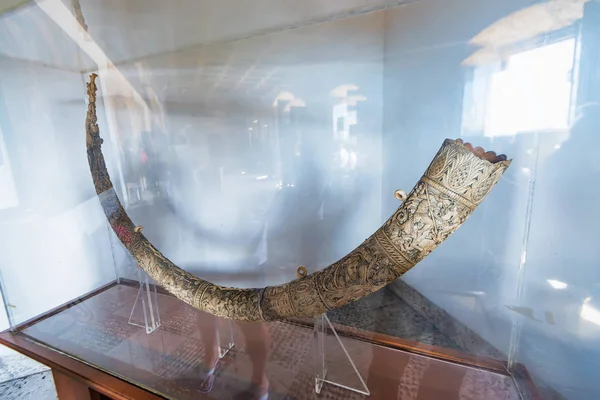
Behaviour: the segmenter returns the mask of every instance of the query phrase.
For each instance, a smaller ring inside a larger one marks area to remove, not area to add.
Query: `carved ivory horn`
[[[430,253],[462,224],[499,180],[510,163],[506,156],[484,151],[460,140],[446,140],[421,179],[395,213],[371,236],[345,257],[324,269],[282,285],[255,289],[242,289],[222,287],[201,279],[176,266],[154,247],[128,217],[115,192],[107,170],[102,152],[96,113],[96,74],[91,74],[87,89],[89,100],[86,123],[86,139],[88,160],[95,188],[106,216],[113,230],[144,271],[168,291],[189,305],[220,317],[249,321],[272,320],[294,317],[308,317],[317,315],[359,299],[382,288],[402,275]]]

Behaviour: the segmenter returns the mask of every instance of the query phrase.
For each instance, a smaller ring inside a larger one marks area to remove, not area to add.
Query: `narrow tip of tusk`
[[[141,232],[142,232],[143,228],[143,226],[137,226],[134,228],[134,232],[138,233]]]

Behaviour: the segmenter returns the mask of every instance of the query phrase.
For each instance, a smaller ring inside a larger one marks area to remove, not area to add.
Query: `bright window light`
[[[572,85],[571,74],[575,49],[575,39],[568,39],[509,56],[505,70],[495,73],[491,78],[484,132],[486,137],[509,136],[526,132],[568,129],[570,110]]]
[[[556,280],[548,279],[547,281],[551,287],[552,286],[555,289],[563,289],[567,288],[568,285],[564,282]]]
[[[593,323],[597,325],[600,325],[600,311],[593,307],[587,304],[583,304],[582,309],[581,307],[580,317],[585,320]]]

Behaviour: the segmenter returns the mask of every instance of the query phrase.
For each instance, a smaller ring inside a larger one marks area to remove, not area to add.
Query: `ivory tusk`
[[[96,74],[92,74],[87,85],[88,107],[86,122],[86,139],[88,160],[95,188],[106,216],[113,230],[144,271],[168,291],[189,305],[220,317],[249,321],[272,320],[293,317],[311,317],[345,305],[382,288],[402,275],[430,253],[462,224],[500,179],[510,162],[504,155],[497,156],[482,149],[463,144],[462,140],[446,140],[421,179],[393,215],[371,236],[346,256],[323,270],[306,275],[299,269],[300,278],[282,285],[253,289],[242,289],[222,287],[201,279],[176,266],[153,246],[131,220],[120,203],[110,179],[102,152],[96,113]]]

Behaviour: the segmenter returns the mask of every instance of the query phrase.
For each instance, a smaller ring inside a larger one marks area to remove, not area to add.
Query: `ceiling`
[[[28,61],[32,63],[47,66],[52,68],[73,71],[79,71],[94,65],[90,58],[85,55],[71,38],[32,1],[18,8],[0,15],[0,55],[7,57]]]
[[[98,67],[98,52],[118,69],[127,83],[149,103],[158,102],[169,115],[198,115],[199,110],[248,108],[269,106],[281,91],[287,91],[313,105],[326,104],[330,107],[331,97],[329,93],[336,85],[351,84],[358,86],[371,103],[378,96],[368,94],[368,88],[381,87],[386,19],[383,11],[367,12],[409,2],[405,0],[390,1],[382,0],[257,0],[251,1],[229,0],[78,0],[37,0],[25,5],[21,2],[0,0],[0,10],[19,5],[0,17],[0,56],[72,72],[95,71]],[[505,18],[489,24],[521,6],[529,0],[511,0],[502,8],[494,6],[466,7],[471,1],[464,0],[463,6],[450,9],[445,13],[438,12],[443,1],[424,2],[404,19],[398,35],[406,38],[407,46],[425,47],[429,41],[438,46],[441,39],[463,43],[474,35],[472,24],[460,23],[444,24],[446,14],[456,14],[456,21],[474,21],[488,27],[473,42],[502,35]],[[586,0],[551,0],[548,4],[573,3],[579,8]],[[476,10],[491,15],[464,15],[464,10]],[[421,26],[425,17],[433,26],[426,28]]]
[[[545,2],[538,3],[518,10],[498,20],[487,27],[470,40],[470,44],[481,48],[463,61],[463,65],[475,66],[503,61],[515,46],[550,33],[570,26],[583,17],[585,4],[591,0],[553,0]]]
[[[332,101],[330,91],[337,86],[350,83],[355,84],[373,101],[381,95],[368,92],[381,89],[383,73],[383,27],[384,19],[382,13],[371,13],[361,16],[290,30],[274,35],[263,36],[211,46],[197,47],[147,58],[140,62],[123,64],[117,68],[145,99],[155,96],[166,115],[172,118],[190,117],[206,119],[224,117],[223,113],[227,112],[227,120],[252,121],[269,110],[278,94],[284,90],[309,104],[310,112],[331,111]]]
[[[241,1],[237,0],[214,0],[208,1],[184,0],[38,0],[27,3],[14,0],[0,0],[0,10],[12,9],[15,5],[22,4],[19,8],[0,16],[0,55],[31,61],[36,63],[70,71],[93,70],[96,66],[63,31],[64,20],[54,17],[64,10],[69,11],[80,24],[85,25],[91,38],[102,50],[113,64],[119,65],[150,57],[206,45],[259,36],[363,13],[376,9],[406,3],[412,0],[290,0],[286,1],[272,0]],[[36,3],[42,4],[46,12],[39,7]]]
[[[258,11],[248,8],[230,15],[232,23],[202,27],[198,20],[223,21],[226,5],[206,9],[208,2],[175,1],[168,7],[157,1],[143,1],[82,0],[81,7],[90,36],[123,77],[121,81],[129,85],[149,104],[158,104],[160,110],[153,106],[155,113],[163,112],[171,118],[209,118],[226,110],[230,118],[254,120],[258,113],[269,110],[278,93],[285,90],[309,103],[312,109],[330,110],[332,99],[330,92],[336,86],[351,83],[361,88],[360,94],[374,100],[381,95],[369,93],[370,88],[382,89],[384,12],[370,12],[347,18],[334,18],[329,22],[301,24],[309,18],[340,10],[342,6],[370,6],[381,1],[322,2],[321,8],[303,9],[312,2],[289,1],[282,7],[278,1],[269,17],[261,17]],[[76,72],[97,70],[96,64],[81,48],[87,49],[86,41],[78,43],[49,17],[48,8],[30,6],[0,17],[0,52],[24,66],[29,64]],[[297,23],[296,29],[282,29],[276,34],[263,34],[257,31],[283,22]],[[128,99],[114,98],[116,108],[126,110]],[[81,102],[81,96],[60,99],[62,104],[75,104]],[[62,1],[46,0],[43,7],[52,4],[67,9]],[[243,14],[250,15],[253,11],[256,17],[247,17],[252,23],[241,24]],[[103,87],[100,95],[119,92],[113,88]],[[164,16],[179,3],[182,8],[175,14]],[[83,85],[78,72],[73,79]],[[236,40],[224,40],[236,35],[241,37]]]

